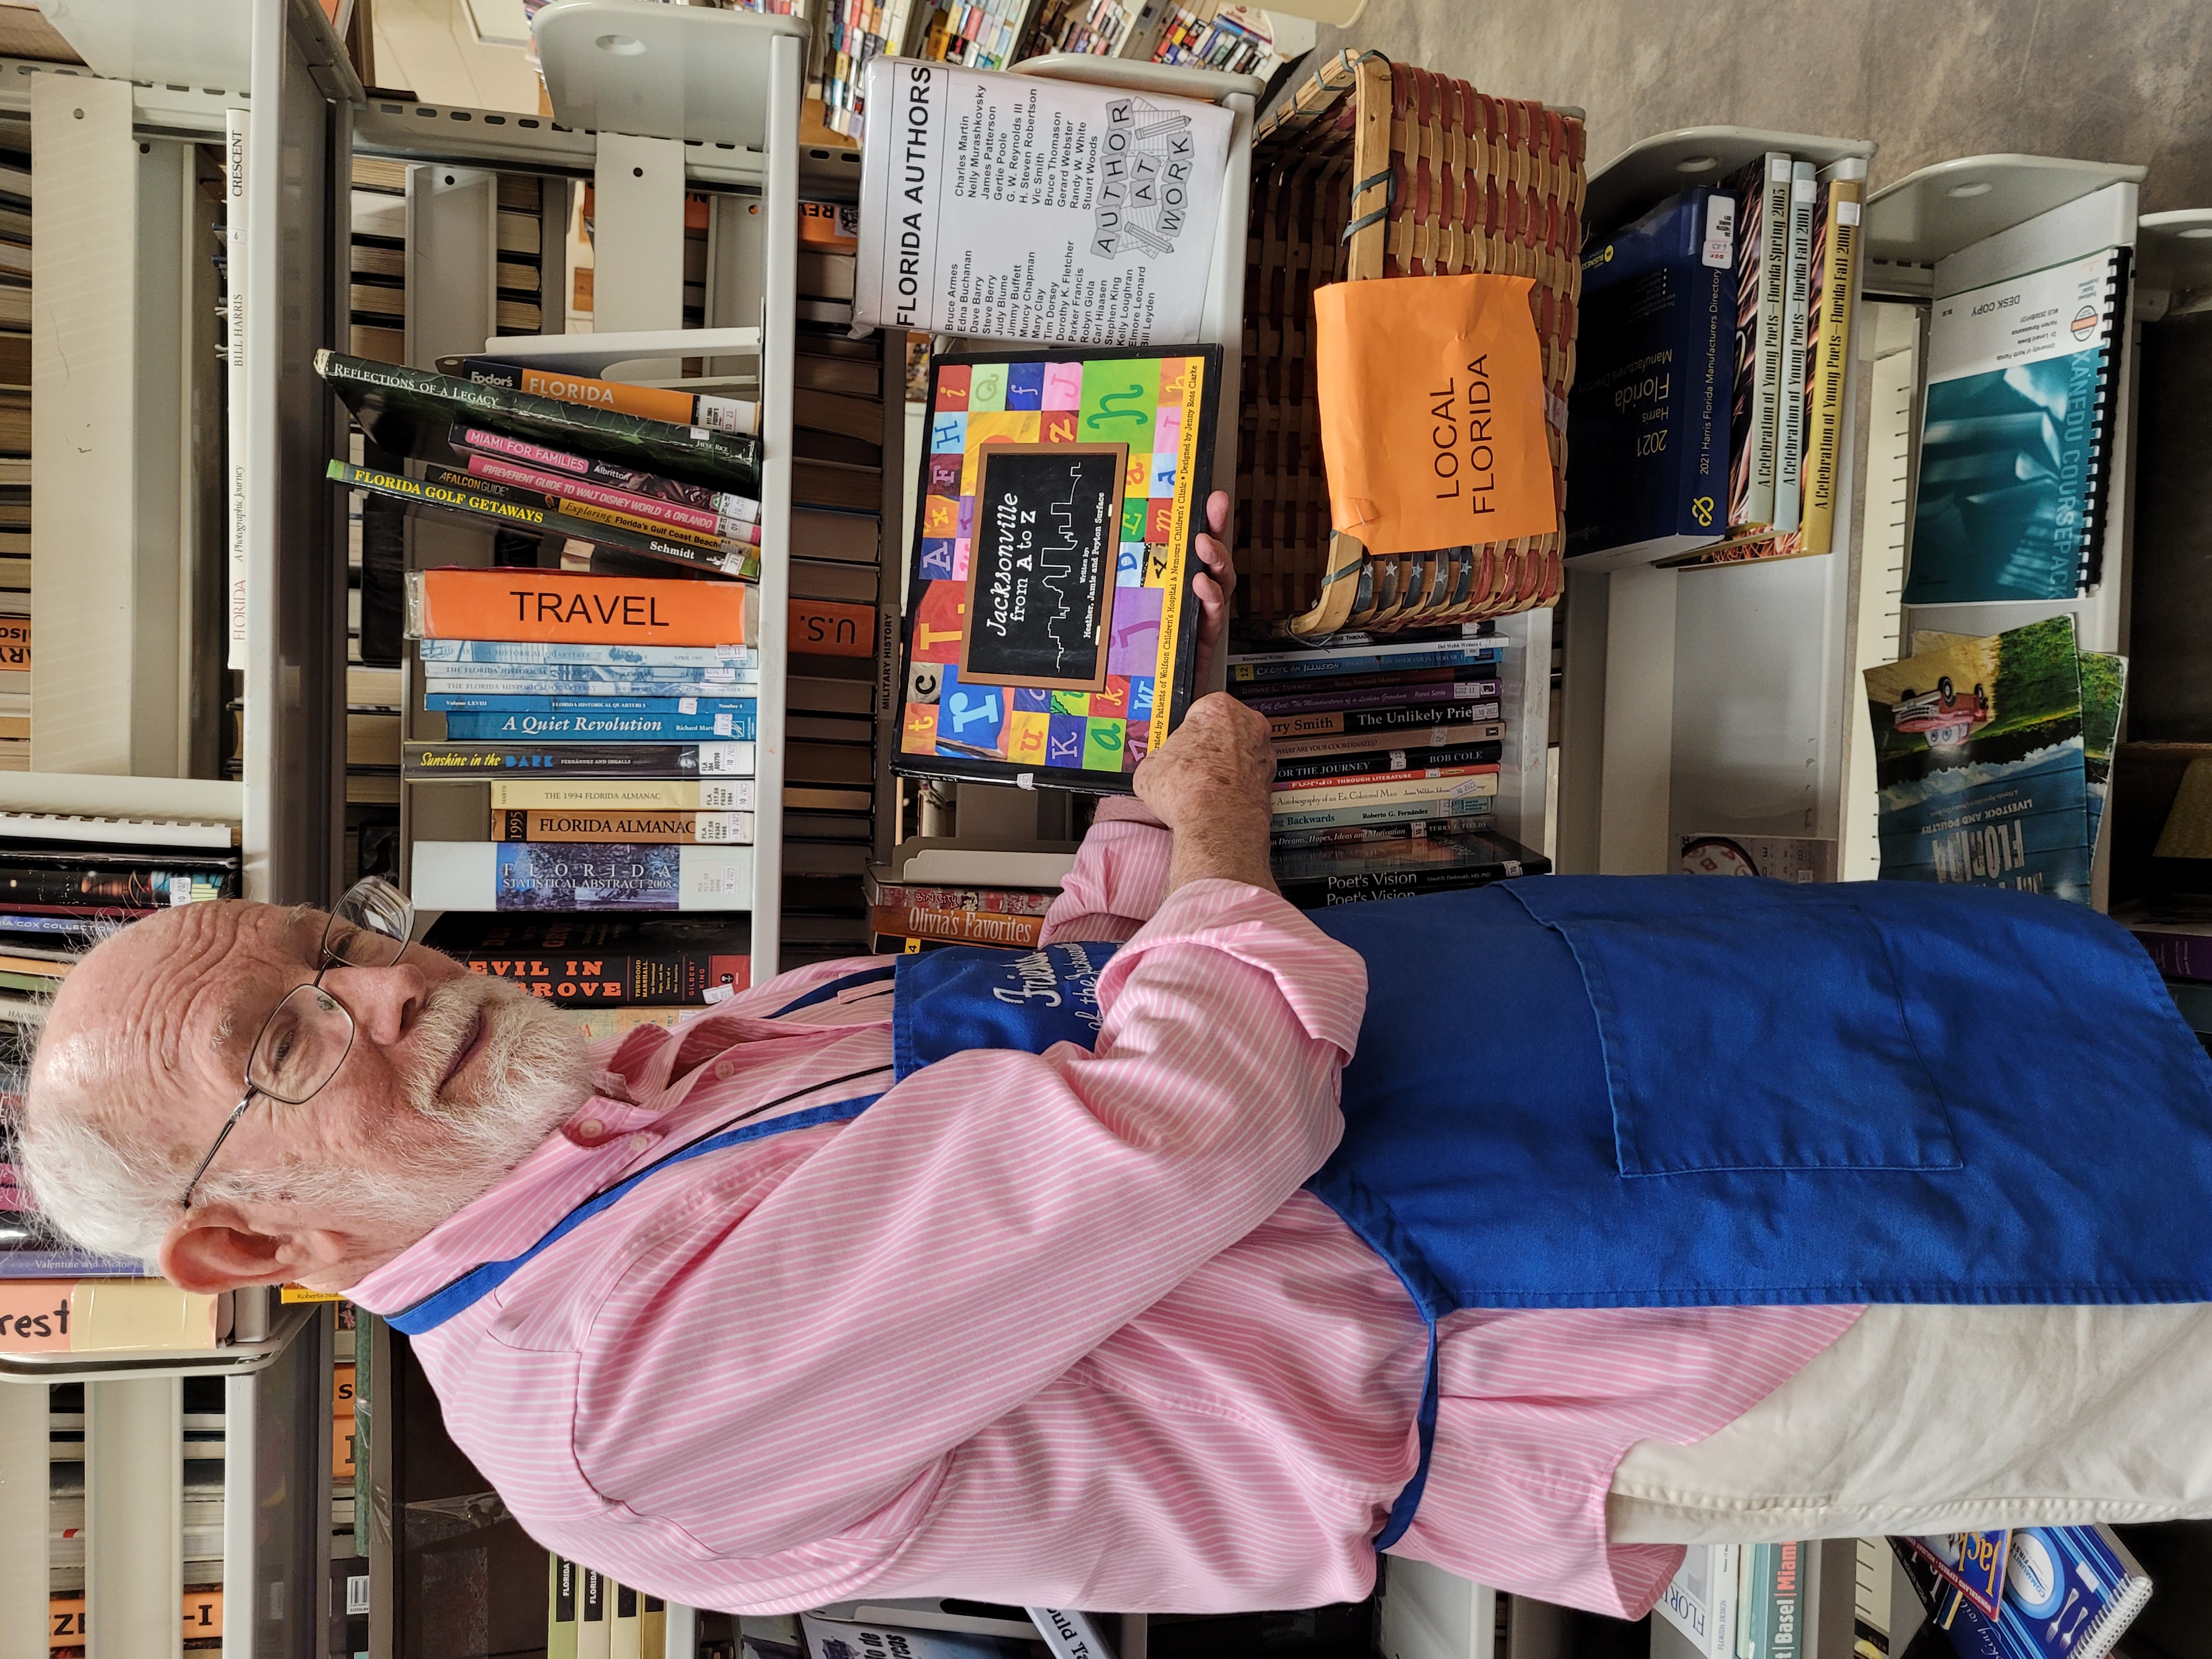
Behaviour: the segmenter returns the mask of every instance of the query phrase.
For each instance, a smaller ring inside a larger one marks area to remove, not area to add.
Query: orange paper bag
[[[1541,535],[1558,528],[1558,511],[1546,423],[1547,395],[1540,348],[1528,303],[1531,278],[1493,274],[1359,280],[1328,285],[1316,291],[1317,391],[1334,526],[1380,555],[1393,555]]]

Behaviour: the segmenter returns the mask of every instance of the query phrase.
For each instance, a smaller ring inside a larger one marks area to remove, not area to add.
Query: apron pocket
[[[1884,937],[1866,916],[1845,902],[1768,903],[1766,894],[1671,894],[1658,906],[1547,904],[1540,883],[1516,883],[1516,897],[1571,945],[1591,1000],[1603,1048],[1620,1175],[1643,1176],[1726,1170],[1940,1170],[1961,1167],[1947,1109],[1909,1031]],[[1668,887],[1753,885],[1716,878],[1662,877]]]

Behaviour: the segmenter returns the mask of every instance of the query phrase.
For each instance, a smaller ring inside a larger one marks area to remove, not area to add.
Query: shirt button
[[[718,1080],[726,1080],[733,1075],[735,1068],[732,1063],[726,1060],[717,1063],[713,1073]]]
[[[648,1133],[638,1133],[629,1137],[629,1144],[633,1151],[641,1152],[649,1148],[653,1143],[653,1137]]]
[[[602,1134],[605,1126],[600,1119],[590,1118],[581,1121],[577,1127],[579,1134],[587,1138],[595,1138]]]

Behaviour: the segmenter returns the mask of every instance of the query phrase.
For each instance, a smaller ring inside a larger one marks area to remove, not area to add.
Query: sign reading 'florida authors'
[[[855,320],[894,328],[1078,345],[1142,345],[1199,333],[1232,117],[1211,103],[879,57],[866,70],[869,141],[864,150]]]

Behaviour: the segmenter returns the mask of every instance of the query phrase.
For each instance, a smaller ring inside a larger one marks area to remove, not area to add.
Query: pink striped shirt
[[[1103,1022],[1095,1049],[966,1053],[916,1072],[855,1120],[796,1129],[670,1167],[556,1243],[481,1300],[415,1342],[454,1437],[539,1542],[649,1591],[693,1605],[766,1613],[860,1596],[932,1594],[1103,1610],[1227,1611],[1358,1600],[1373,1585],[1372,1538],[1414,1467],[1424,1330],[1394,1275],[1319,1200],[1299,1190],[1340,1136],[1336,1081],[1364,1011],[1364,966],[1276,896],[1236,883],[1198,881],[1166,896],[1167,833],[1127,807],[1103,812],[1049,919],[1046,938],[1127,939],[1099,982]],[[1417,1521],[1395,1550],[1511,1591],[1633,1617],[1656,1598],[1681,1552],[1606,1544],[1603,1500],[1614,1465],[1638,1438],[1700,1439],[1765,1397],[1850,1324],[1850,1308],[1461,1313],[1443,1327],[1433,1466]],[[599,1052],[599,1094],[504,1181],[350,1292],[374,1311],[403,1310],[478,1264],[526,1250],[580,1201],[750,1108],[817,1085],[769,1117],[884,1089],[890,1060],[890,990],[867,983],[779,1019],[767,1016],[863,963],[786,974],[669,1031],[641,1029]]]

